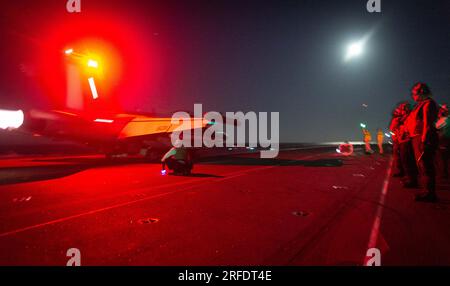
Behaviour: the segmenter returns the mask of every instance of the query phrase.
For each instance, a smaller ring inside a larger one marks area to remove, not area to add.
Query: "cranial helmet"
[[[431,92],[430,89],[427,84],[420,82],[419,82],[415,84],[412,89],[412,94],[415,94],[421,97],[424,97],[431,96]]]

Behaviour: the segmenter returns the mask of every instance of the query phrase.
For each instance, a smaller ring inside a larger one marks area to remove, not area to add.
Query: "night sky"
[[[450,101],[450,0],[396,1],[382,0],[382,13],[367,13],[365,0],[345,1],[234,1],[187,1],[126,1],[82,0],[82,13],[70,14],[65,11],[65,1],[0,1],[0,108],[53,107],[62,103],[64,74],[60,66],[61,51],[70,44],[86,37],[108,43],[115,48],[120,70],[111,75],[107,95],[117,108],[129,111],[154,111],[162,113],[183,109],[192,111],[194,103],[202,103],[205,110],[226,111],[280,111],[281,142],[307,142],[353,140],[361,140],[359,122],[366,122],[373,133],[377,127],[387,128],[394,105],[401,100],[410,100],[409,89],[417,81],[428,82],[437,102]],[[363,56],[347,63],[343,61],[347,45],[370,34]]]

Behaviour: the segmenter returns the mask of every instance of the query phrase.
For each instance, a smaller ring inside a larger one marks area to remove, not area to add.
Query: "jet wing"
[[[159,135],[169,134],[176,131],[190,130],[200,128],[206,128],[209,123],[205,118],[181,118],[177,121],[167,117],[154,117],[145,115],[133,114],[99,114],[95,115],[64,110],[56,110],[48,111],[32,110],[25,113],[25,121],[22,129],[35,134],[52,138],[71,140],[83,143],[88,142],[103,142],[113,140],[123,140],[135,138],[150,138]]]
[[[191,118],[189,119],[185,118],[177,120],[173,120],[172,118],[161,118],[136,115],[123,127],[118,136],[118,139],[128,138],[133,137],[150,135],[162,133],[171,133],[175,131],[181,131],[201,128],[205,128],[209,123],[206,119],[202,118]],[[124,117],[131,116],[133,115],[118,115],[123,118]]]

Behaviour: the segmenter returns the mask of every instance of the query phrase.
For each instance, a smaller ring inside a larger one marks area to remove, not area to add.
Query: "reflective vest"
[[[364,138],[364,142],[370,142],[372,140],[371,135],[369,131],[365,129],[363,129]]]
[[[405,123],[409,136],[412,137],[423,135],[424,132],[428,132],[435,133],[436,131],[435,127],[435,123],[437,120],[438,108],[436,102],[430,98],[428,98],[421,101],[417,103],[417,104],[408,117]],[[424,120],[425,116],[428,122],[428,126],[424,126]],[[425,112],[425,107],[428,107],[427,112]],[[425,127],[428,130],[424,130]]]
[[[378,143],[382,143],[384,139],[384,135],[383,132],[378,132],[377,135],[377,139]]]
[[[450,138],[450,125],[449,118],[447,117],[442,117],[437,121],[436,126],[437,130],[438,128],[439,135],[443,138]]]

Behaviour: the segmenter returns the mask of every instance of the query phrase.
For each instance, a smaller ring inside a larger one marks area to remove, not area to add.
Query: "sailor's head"
[[[430,89],[427,84],[420,82],[418,82],[413,86],[411,91],[411,95],[414,101],[417,102],[423,100],[432,96]]]
[[[400,103],[399,103],[393,113],[393,116],[396,117],[400,117],[404,115],[409,113],[411,110],[411,106],[409,102],[402,102]]]
[[[411,111],[411,104],[408,102],[403,102],[400,106],[401,113],[402,115],[407,114]]]
[[[401,114],[401,110],[400,105],[396,107],[392,113],[392,116],[395,117],[399,117],[403,114]]]

